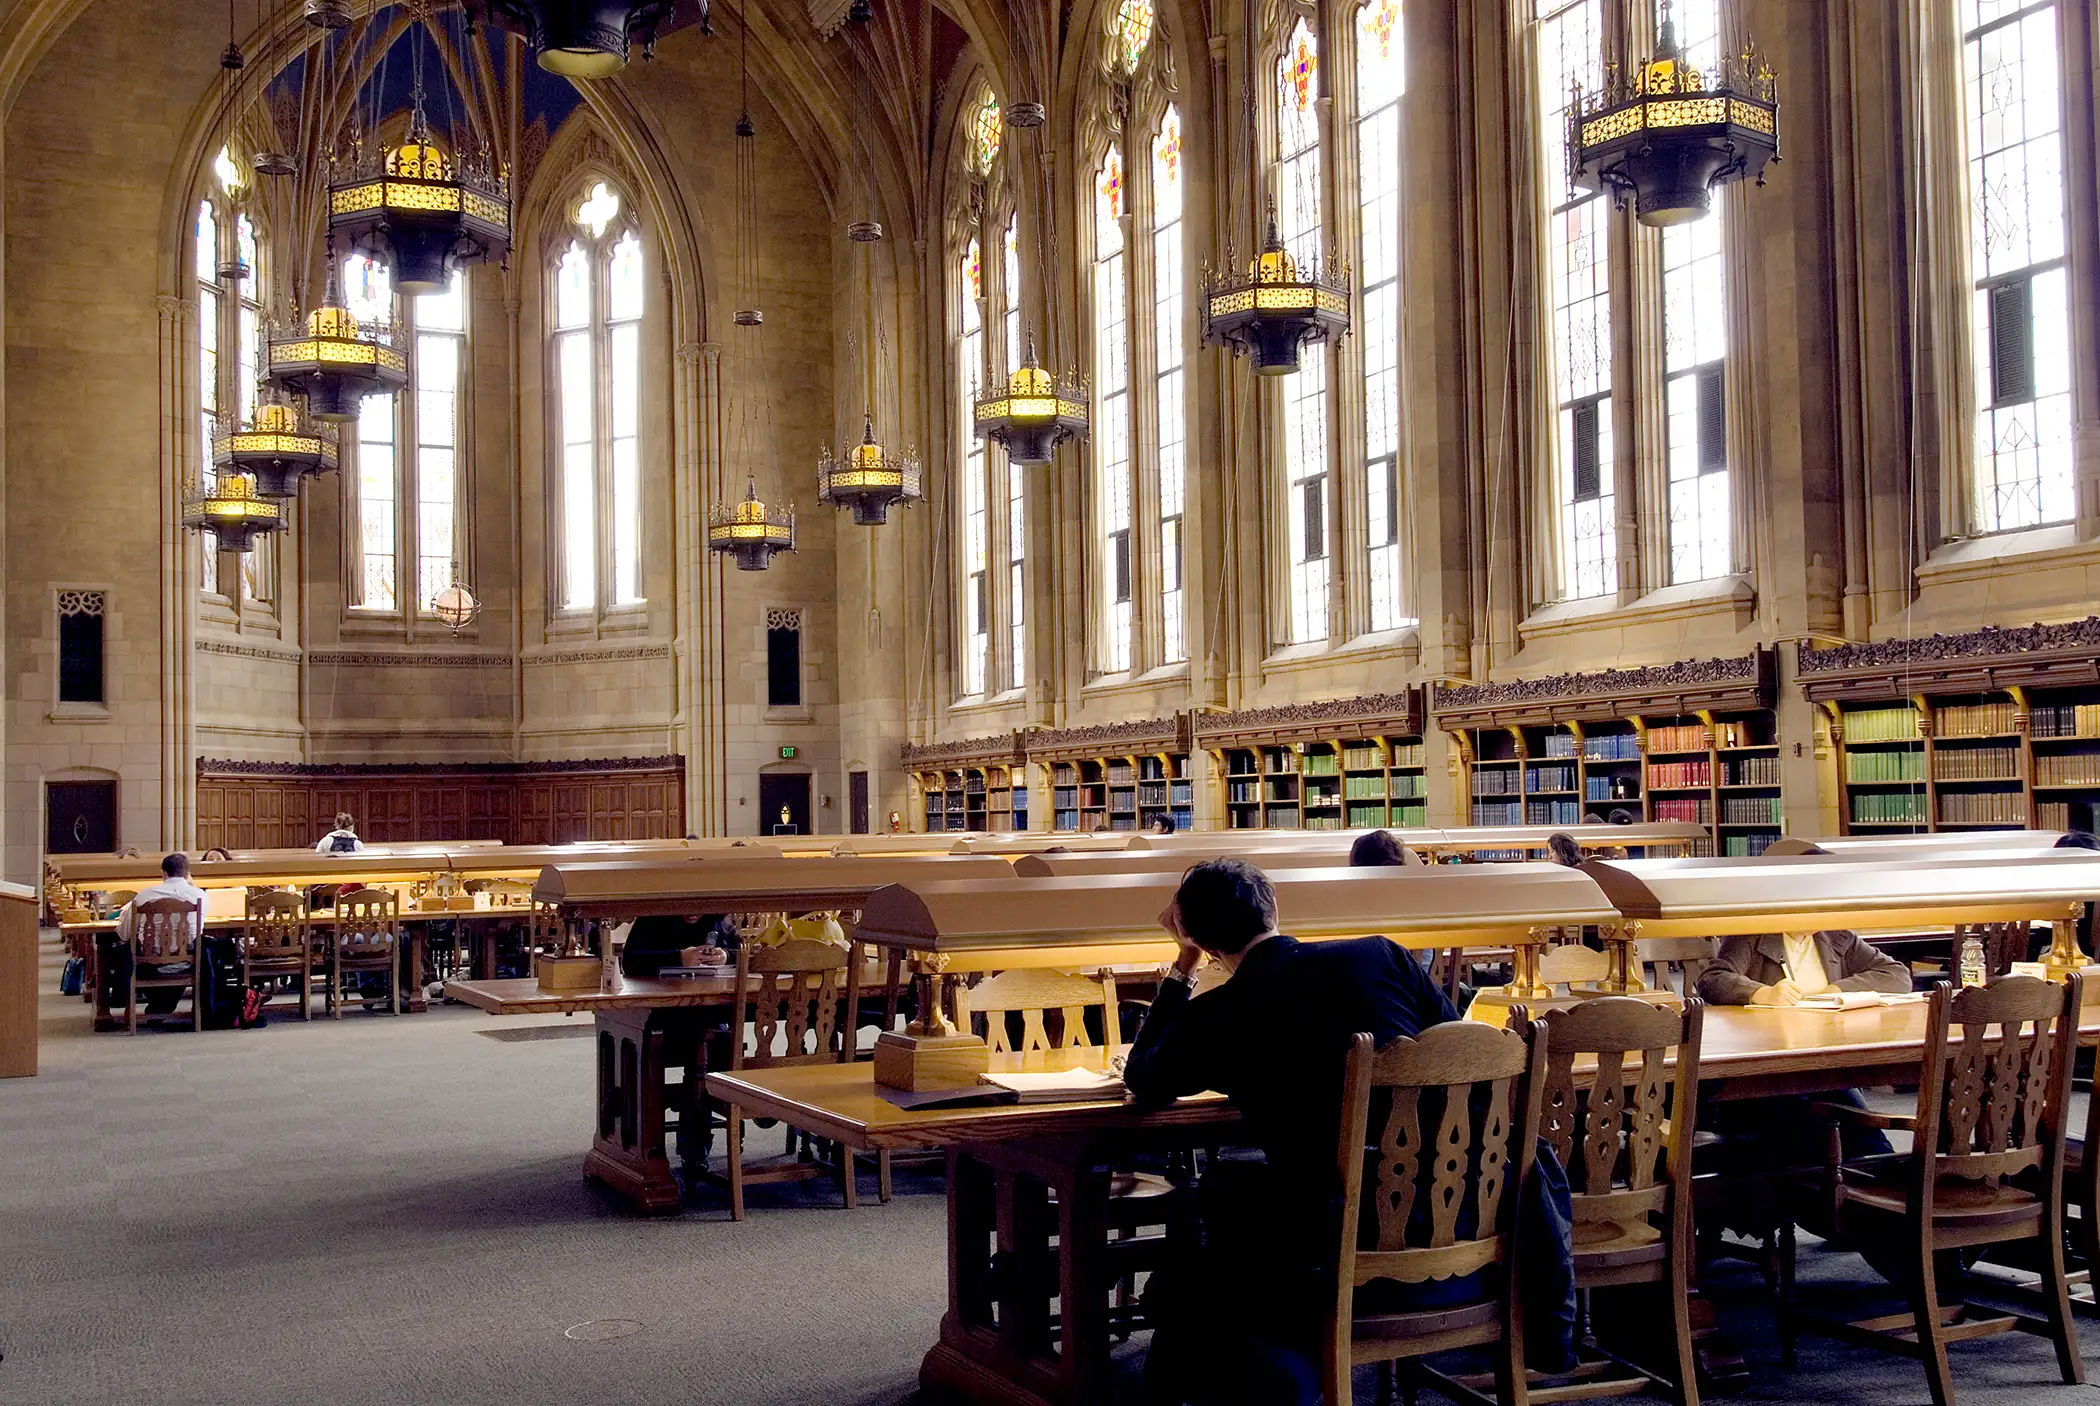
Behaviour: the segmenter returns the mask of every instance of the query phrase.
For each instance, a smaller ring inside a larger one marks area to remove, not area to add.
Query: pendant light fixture
[[[435,595],[430,604],[431,612],[449,628],[456,639],[478,618],[483,605],[462,580],[459,558],[456,551],[451,562],[450,584]]]
[[[660,36],[695,23],[710,34],[708,0],[538,0],[464,0],[470,23],[485,22],[521,35],[536,54],[540,68],[566,78],[587,80],[609,77],[626,67],[632,46],[639,45],[647,59]]]
[[[219,551],[238,553],[250,550],[256,537],[282,530],[286,525],[283,501],[258,494],[253,477],[244,473],[221,477],[209,488],[193,483],[185,498],[181,525],[189,529],[213,533]]]
[[[795,549],[795,525],[792,507],[769,508],[757,495],[753,419],[771,419],[765,410],[772,387],[765,372],[762,313],[758,298],[756,128],[750,116],[748,54],[748,5],[739,15],[742,108],[734,127],[735,177],[736,181],[732,296],[734,304],[729,380],[739,396],[730,405],[729,458],[747,468],[747,491],[743,501],[710,509],[706,546],[731,558],[740,571],[766,571],[776,553]],[[765,443],[770,448],[773,436],[766,434]]]
[[[1656,48],[1650,60],[1635,66],[1629,83],[1614,64],[1597,93],[1575,92],[1568,130],[1568,174],[1574,187],[1595,192],[1610,190],[1619,209],[1632,199],[1639,224],[1665,227],[1697,221],[1710,210],[1712,189],[1747,178],[1763,186],[1765,163],[1778,159],[1776,75],[1749,43],[1737,57],[1722,57],[1712,72],[1703,73],[1684,61],[1669,0],[1662,0]]]
[[[1258,25],[1256,0],[1245,0],[1242,43],[1245,55],[1244,132],[1247,180],[1255,226],[1266,231],[1259,254],[1243,266],[1237,263],[1229,237],[1222,267],[1205,267],[1201,323],[1203,342],[1253,354],[1253,372],[1259,376],[1290,375],[1300,370],[1303,347],[1346,333],[1350,325],[1350,271],[1336,259],[1294,255],[1280,235],[1274,198],[1260,198],[1265,162],[1259,158],[1256,116]],[[1312,102],[1318,79],[1316,54],[1309,49],[1293,58],[1305,101]]]
[[[817,466],[818,501],[852,510],[855,523],[869,527],[885,523],[890,506],[916,502],[924,497],[923,474],[918,454],[914,449],[890,450],[876,437],[875,422],[879,383],[877,358],[888,356],[887,342],[880,329],[873,292],[873,247],[886,237],[882,225],[872,217],[876,208],[874,159],[871,145],[863,152],[869,217],[847,225],[847,239],[861,249],[860,268],[863,303],[859,342],[865,375],[864,432],[862,441],[837,456],[827,445]],[[854,32],[860,35],[867,53],[855,57],[856,83],[865,134],[873,130],[876,108],[868,76],[875,63],[875,40],[872,33],[873,10],[871,5],[849,13],[848,49]]]
[[[364,396],[399,392],[408,382],[408,362],[388,321],[361,321],[345,307],[333,239],[327,243],[327,274],[322,304],[303,320],[276,329],[268,340],[266,382],[303,397],[309,414],[318,420],[339,425],[357,420]]]
[[[1010,463],[1032,468],[1051,464],[1061,443],[1086,440],[1090,422],[1089,392],[1085,380],[1070,370],[1054,374],[1039,363],[1035,334],[1028,333],[1025,355],[1018,365],[1009,366],[1005,384],[984,387],[974,398],[972,424],[975,436],[1001,445]],[[1010,104],[1005,113],[1006,126],[1017,135],[1006,145],[1018,174],[1021,157],[1020,133],[1032,134],[1036,164],[1042,176],[1037,188],[1047,194],[1052,165],[1044,134],[1046,110],[1041,102],[1021,100]],[[1035,240],[1041,285],[1045,293],[1058,287],[1055,232],[1048,222],[1038,221]],[[1021,54],[1026,72],[1037,82],[1041,77],[1033,27],[1024,21],[1020,27]],[[1020,290],[1006,289],[1008,301],[1018,303]]]
[[[430,131],[425,111],[422,20],[411,23],[412,105],[406,141],[370,156],[361,145],[349,161],[330,170],[328,231],[348,249],[366,253],[389,268],[397,293],[416,295],[445,291],[455,270],[471,262],[503,259],[510,246],[510,206],[507,176],[485,152],[474,158],[458,152],[448,158]]]
[[[233,475],[249,475],[258,495],[275,498],[294,498],[306,478],[338,468],[339,446],[335,427],[320,423],[283,400],[272,390],[257,408],[250,426],[229,425],[216,435],[211,449],[214,468],[222,481]]]
[[[263,121],[268,126],[271,142],[258,148],[252,157],[251,170],[258,176],[280,178],[295,175],[298,168],[296,159],[276,143],[282,140],[267,102],[268,86],[265,82],[258,95],[263,98]],[[265,17],[262,0],[257,0],[254,40],[260,47],[264,40]]]
[[[228,38],[220,60],[222,87],[221,103],[222,141],[213,163],[213,173],[229,199],[239,202],[246,192],[246,182],[234,153],[240,80],[246,62],[235,33],[234,0],[228,0]],[[230,290],[249,276],[251,271],[236,244],[233,253],[219,260],[216,267],[217,282]]]

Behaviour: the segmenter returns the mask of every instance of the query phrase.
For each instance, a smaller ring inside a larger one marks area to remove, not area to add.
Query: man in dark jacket
[[[1146,1295],[1147,1310],[1158,1326],[1146,1370],[1147,1393],[1158,1401],[1317,1402],[1319,1389],[1310,1349],[1332,1297],[1341,1201],[1335,1165],[1346,1051],[1355,1034],[1368,1031],[1380,1045],[1458,1016],[1408,951],[1378,936],[1305,945],[1279,932],[1274,888],[1258,867],[1226,858],[1193,866],[1161,920],[1180,948],[1126,1060],[1124,1082],[1138,1103],[1161,1104],[1210,1089],[1225,1094],[1239,1107],[1261,1163],[1213,1160],[1201,1196],[1206,1244],[1199,1260],[1164,1269]],[[1525,1201],[1527,1293],[1546,1342],[1539,1366],[1565,1362],[1574,1313],[1566,1176],[1548,1152]],[[1221,1306],[1261,1303],[1258,1331],[1224,1340]],[[1213,958],[1229,973],[1225,982],[1193,1000],[1193,973]]]
[[[1724,940],[1715,958],[1699,975],[1697,993],[1711,1004],[1785,1006],[1828,991],[1869,991],[1899,995],[1913,990],[1910,970],[1848,929],[1815,932],[1740,936]]]

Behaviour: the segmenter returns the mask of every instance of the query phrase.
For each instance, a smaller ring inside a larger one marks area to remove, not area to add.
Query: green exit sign
[[[795,758],[797,749],[792,745],[784,745],[779,748],[779,757],[783,760],[790,760]]]

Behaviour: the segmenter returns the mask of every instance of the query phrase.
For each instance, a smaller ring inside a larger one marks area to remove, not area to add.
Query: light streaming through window
[[[1100,508],[1104,635],[1101,642],[1101,668],[1110,674],[1129,670],[1132,658],[1133,583],[1131,481],[1131,421],[1127,273],[1122,222],[1124,194],[1121,152],[1112,146],[1096,176],[1094,299],[1095,348],[1094,375],[1098,391],[1098,409],[1093,429]]]
[[[1602,196],[1586,196],[1566,182],[1564,145],[1571,92],[1576,85],[1593,92],[1601,82],[1602,0],[1572,0],[1545,15],[1536,26],[1538,88],[1547,107],[1538,125],[1541,169],[1548,191],[1547,238],[1556,414],[1556,464],[1561,594],[1566,598],[1593,597],[1617,589],[1612,419],[1612,366],[1607,203]]]
[[[959,690],[963,696],[977,696],[986,691],[989,659],[989,631],[983,512],[987,466],[985,442],[972,432],[973,402],[985,379],[985,343],[980,302],[982,290],[981,248],[973,237],[965,249],[961,271],[961,335],[958,348],[959,376],[958,438],[963,448],[964,577],[962,673]]]
[[[426,613],[451,580],[456,547],[461,376],[465,345],[465,274],[455,271],[445,292],[422,295],[414,299],[415,365],[417,608]]]
[[[2071,375],[2058,15],[2054,0],[1964,0],[1964,74],[1972,292],[1970,335],[1975,375],[1974,508],[1978,530],[1989,532],[2070,520],[2074,515]]]
[[[1366,540],[1371,631],[1388,631],[1402,626],[1399,477],[1400,405],[1399,371],[1400,179],[1399,102],[1404,90],[1404,65],[1398,0],[1371,0],[1357,12],[1357,82],[1362,248]]]
[[[217,484],[212,455],[220,414],[219,367],[220,297],[216,279],[218,228],[216,212],[210,200],[200,203],[196,220],[194,262],[198,286],[199,382],[201,466],[199,476],[201,485],[208,491]],[[216,533],[199,533],[201,558],[200,585],[205,592],[220,590]]]
[[[592,275],[590,252],[581,242],[574,242],[561,254],[555,274],[555,360],[559,385],[559,422],[562,548],[560,601],[569,609],[590,609],[596,602],[595,381],[591,331]]]
[[[1187,445],[1186,438],[1183,331],[1185,282],[1182,242],[1182,148],[1178,110],[1168,106],[1152,148],[1155,407],[1158,431],[1158,462],[1162,663],[1173,664],[1187,659],[1185,612],[1183,528]]]
[[[1299,644],[1326,640],[1328,633],[1326,351],[1318,346],[1307,353],[1297,374],[1283,379],[1285,459],[1288,488],[1289,609],[1288,643]],[[1293,257],[1305,262],[1321,255],[1321,159],[1318,111],[1319,61],[1316,38],[1302,17],[1292,31],[1277,67],[1279,184],[1279,233]]]

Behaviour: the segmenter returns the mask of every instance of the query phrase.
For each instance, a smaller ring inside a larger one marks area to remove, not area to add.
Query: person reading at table
[[[1723,942],[1715,958],[1701,973],[1696,986],[1699,996],[1710,1003],[1726,1005],[1787,1006],[1837,990],[1902,994],[1913,990],[1910,970],[1849,930],[1822,931],[1733,937]]]
[[[112,1008],[122,1005],[133,974],[133,961],[130,943],[136,924],[136,905],[174,898],[197,906],[192,922],[194,938],[201,940],[205,892],[189,879],[189,859],[183,852],[166,854],[161,866],[162,880],[136,892],[120,911],[114,939],[102,942],[101,959],[106,1005]],[[164,1015],[174,1011],[182,994],[180,987],[149,987],[144,994],[144,1008],[149,1014]],[[188,964],[170,964],[164,969],[170,975]]]
[[[1219,858],[1190,868],[1160,922],[1180,948],[1124,1062],[1124,1084],[1139,1105],[1159,1105],[1209,1089],[1225,1094],[1239,1107],[1260,1160],[1212,1158],[1200,1195],[1204,1244],[1153,1276],[1145,1308],[1157,1328],[1145,1371],[1148,1396],[1157,1401],[1314,1403],[1320,1396],[1311,1350],[1323,1306],[1332,1303],[1341,1193],[1333,1162],[1347,1049],[1356,1032],[1369,1032],[1380,1045],[1459,1016],[1408,951],[1379,936],[1305,945],[1280,932],[1275,890],[1263,871],[1243,861]],[[1543,1367],[1566,1362],[1575,1314],[1566,1176],[1543,1146],[1545,1165],[1526,1191],[1529,1330]],[[1406,1307],[1430,1307],[1422,1292],[1464,1294],[1467,1287],[1452,1280],[1441,1286],[1385,1286],[1407,1296]],[[1196,968],[1213,959],[1227,971],[1227,980],[1194,998]]]

